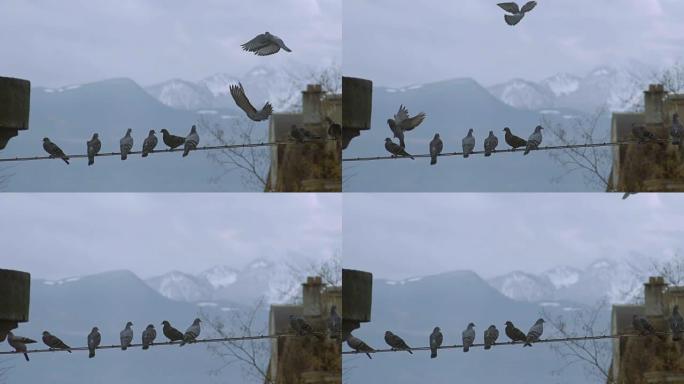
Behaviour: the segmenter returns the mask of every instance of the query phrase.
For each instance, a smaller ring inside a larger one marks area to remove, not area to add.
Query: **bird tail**
[[[532,347],[532,345],[529,341],[525,341],[524,345],[522,346],[525,347]]]
[[[89,158],[88,163],[89,166],[94,164],[94,158]]]
[[[142,348],[143,350],[147,350],[149,347],[149,345],[143,345]]]
[[[527,146],[524,152],[524,155],[528,155],[530,151],[530,147],[528,146]]]
[[[147,157],[148,156],[148,152],[144,151],[143,150],[142,157]]]
[[[62,158],[62,159],[66,164],[70,164],[68,160],[69,160],[69,158],[65,156],[63,157]]]
[[[491,345],[490,344],[486,344],[484,347],[485,350],[487,350],[491,349]]]
[[[463,352],[468,352],[469,350],[469,346],[464,346],[463,348]]]
[[[433,156],[431,159],[431,163],[429,164],[434,165],[437,163],[437,156]]]
[[[71,349],[67,349],[68,354],[69,353],[72,353]]]
[[[505,20],[508,25],[513,26],[519,23],[521,19],[522,19],[524,14],[520,13],[521,14],[511,15],[503,15],[505,16]]]
[[[95,352],[96,351],[92,350],[90,351],[89,352],[89,358],[91,358],[95,357]]]
[[[416,158],[411,155],[408,156],[413,160],[416,160],[414,159]]]
[[[434,349],[431,352],[431,356],[429,357],[433,358],[436,358],[437,356],[437,351],[438,350]]]
[[[463,156],[464,158],[468,158],[469,156],[469,154],[468,153],[464,153]]]
[[[23,354],[27,362],[28,360],[29,362],[29,357],[27,353],[25,351]]]
[[[366,353],[366,355],[367,355],[369,359],[373,359],[372,358],[370,353]]]
[[[127,159],[127,155],[126,153],[122,153],[121,156],[121,160],[125,160]]]
[[[491,152],[485,152],[485,155],[483,156],[487,157],[491,156]]]
[[[407,352],[411,354],[412,354],[414,353],[410,350],[412,349],[407,349]]]
[[[121,350],[125,350],[123,351],[127,350],[127,346],[121,346]]]
[[[184,151],[182,157],[186,157],[189,154],[190,148],[191,147],[187,146],[184,149]]]

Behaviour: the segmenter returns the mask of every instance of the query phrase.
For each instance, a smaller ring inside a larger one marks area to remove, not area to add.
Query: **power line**
[[[531,151],[553,150],[566,149],[584,148],[605,147],[632,144],[641,144],[656,143],[671,142],[667,139],[657,139],[646,142],[632,140],[632,141],[609,142],[597,143],[577,144],[567,145],[549,146],[539,147]],[[374,157],[367,157],[345,158],[342,159],[343,162],[373,161],[380,160],[410,159],[410,156],[376,156]],[[491,151],[492,155],[499,153],[507,153],[520,152],[525,150],[525,148],[520,148],[514,149],[509,149],[497,150]],[[462,156],[464,152],[449,152],[438,155],[438,157],[443,157]],[[418,155],[411,155],[415,158],[430,158],[431,154],[420,154]],[[470,155],[484,154],[485,150],[470,152]]]

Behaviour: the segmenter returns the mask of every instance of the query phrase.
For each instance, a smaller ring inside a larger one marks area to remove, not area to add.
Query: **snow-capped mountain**
[[[604,299],[611,303],[625,303],[632,302],[640,294],[644,276],[632,266],[624,262],[618,262],[608,259],[599,259],[583,269],[579,269],[565,266],[551,269],[539,274],[533,274],[517,271],[493,278],[487,282],[504,295],[513,299],[532,302],[566,300],[588,304],[592,304]]]

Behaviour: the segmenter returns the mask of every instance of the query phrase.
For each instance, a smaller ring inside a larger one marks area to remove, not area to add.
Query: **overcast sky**
[[[344,194],[344,215],[343,266],[347,268],[366,270],[381,278],[399,279],[456,270],[472,270],[484,277],[491,277],[517,270],[537,273],[556,266],[584,267],[600,258],[634,261],[637,257],[666,258],[684,250],[684,194],[638,194],[623,201],[620,194],[563,194],[559,193],[537,194]]]
[[[239,76],[258,64],[289,65],[294,62],[318,67],[334,62],[341,64],[341,33],[342,0],[201,0],[193,1],[171,0],[4,0],[0,6],[0,44],[2,51],[0,75],[25,78],[40,86],[58,86],[94,81],[116,77],[129,77],[144,85],[176,78],[195,80],[220,72]],[[281,37],[293,52],[261,57],[242,51],[240,45],[266,30]]]
[[[684,56],[684,25],[681,21],[684,10],[684,0],[539,0],[536,8],[515,27],[508,26],[503,19],[504,11],[499,8],[496,0],[462,0],[458,1],[426,0],[418,2],[407,0],[344,0],[343,32],[344,46],[343,71],[347,75],[373,79],[378,85],[399,86],[458,77],[471,77],[486,85],[516,78],[538,80],[559,72],[582,74],[598,66],[622,64],[635,60],[656,68],[667,65]]]
[[[16,269],[30,272],[34,278],[61,278],[119,269],[128,269],[145,278],[175,270],[196,273],[217,265],[224,265],[240,268],[257,258],[265,258],[278,262],[305,263],[310,260],[323,260],[341,252],[341,196],[337,194],[232,194],[4,194],[0,200],[0,232],[4,238],[0,268]]]

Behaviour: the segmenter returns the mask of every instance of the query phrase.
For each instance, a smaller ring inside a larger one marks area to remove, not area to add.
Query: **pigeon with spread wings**
[[[273,110],[271,104],[267,101],[261,110],[257,111],[255,107],[251,104],[244,91],[244,89],[241,83],[238,83],[238,85],[230,85],[230,92],[237,106],[243,110],[251,120],[256,121],[262,121],[267,119],[271,115]]]
[[[527,12],[529,12],[536,7],[537,3],[536,1],[529,1],[521,8],[514,2],[507,2],[496,4],[511,15],[504,15],[507,24],[513,26],[519,23]]]
[[[261,56],[265,56],[274,54],[278,52],[282,49],[287,52],[292,52],[284,43],[282,39],[268,32],[258,35],[246,43],[241,45],[244,51],[252,52],[256,55]]]
[[[405,148],[404,136],[404,132],[413,130],[416,127],[422,123],[426,116],[425,112],[421,112],[414,117],[410,117],[407,108],[401,104],[398,112],[395,114],[393,119],[388,119],[387,122],[394,135],[394,137],[399,139],[401,148]]]

